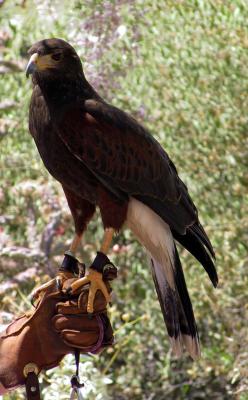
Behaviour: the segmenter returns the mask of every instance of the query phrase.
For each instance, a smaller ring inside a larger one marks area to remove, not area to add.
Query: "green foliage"
[[[19,259],[14,249],[18,246],[39,251],[44,229],[60,212],[60,232],[54,236],[52,249],[48,256],[54,271],[72,235],[72,224],[59,186],[46,172],[28,132],[27,113],[31,87],[23,72],[27,58],[26,51],[33,42],[45,37],[62,37],[74,44],[84,61],[86,76],[106,99],[136,116],[162,143],[175,163],[199,210],[201,219],[215,247],[220,284],[217,290],[212,289],[205,273],[194,259],[182,251],[183,264],[198,324],[202,346],[202,359],[193,363],[187,356],[178,361],[170,354],[167,336],[144,253],[129,232],[125,231],[115,239],[116,246],[111,257],[120,268],[119,277],[114,284],[115,299],[110,314],[116,333],[116,346],[99,357],[82,358],[82,374],[86,380],[86,399],[202,399],[247,399],[248,342],[247,321],[248,302],[247,253],[248,204],[247,197],[247,84],[248,47],[247,28],[248,11],[246,1],[199,0],[181,1],[138,0],[90,1],[8,1],[1,7],[0,22],[0,36],[3,52],[0,63],[6,69],[0,80],[1,103],[7,100],[13,102],[13,106],[0,108],[0,201],[2,210],[0,246],[3,266],[12,259],[16,260],[14,272],[23,266],[24,258]],[[2,309],[15,314],[26,307],[25,298],[33,286],[47,279],[39,266],[34,280],[20,281],[21,293],[12,284],[13,270],[1,269],[2,281],[10,280],[10,288],[2,298]],[[68,377],[71,373],[71,359],[67,358],[61,367],[43,375],[42,392],[46,399],[68,398]],[[82,257],[89,262],[100,243],[102,233],[99,218],[91,223],[85,238]],[[4,397],[4,399],[23,399],[21,391]],[[35,258],[25,260],[28,268]],[[8,70],[7,61],[16,64]]]

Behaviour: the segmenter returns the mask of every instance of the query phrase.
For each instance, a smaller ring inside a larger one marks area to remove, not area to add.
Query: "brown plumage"
[[[166,324],[175,352],[180,355],[183,343],[193,357],[199,356],[198,335],[191,304],[173,237],[194,255],[206,270],[215,287],[218,279],[212,259],[214,253],[210,242],[198,218],[197,210],[190,197],[187,188],[178,176],[176,168],[164,150],[145,128],[129,115],[119,109],[108,104],[95,92],[85,78],[80,60],[75,51],[68,43],[59,39],[47,39],[34,44],[29,52],[32,57],[27,69],[33,76],[33,92],[30,105],[29,128],[45,165],[48,170],[62,185],[74,220],[76,233],[80,234],[84,231],[97,206],[100,210],[104,227],[110,227],[120,231],[125,221],[147,249],[150,255],[154,280]]]

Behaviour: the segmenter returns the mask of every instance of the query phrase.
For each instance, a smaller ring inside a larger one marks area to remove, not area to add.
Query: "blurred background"
[[[59,37],[71,42],[83,60],[85,74],[90,82],[106,100],[130,113],[146,126],[163,145],[176,165],[198,208],[201,219],[215,247],[220,284],[218,289],[213,289],[204,270],[186,251],[181,251],[182,261],[198,325],[202,349],[202,358],[195,363],[186,355],[179,361],[169,351],[168,339],[144,251],[127,230],[116,237],[110,257],[119,267],[119,276],[114,285],[115,296],[110,313],[116,336],[116,346],[97,357],[81,356],[81,377],[85,384],[83,391],[85,399],[108,400],[144,399],[148,400],[181,399],[248,399],[248,295],[247,258],[248,216],[247,175],[248,153],[247,126],[248,5],[246,0],[174,0],[117,0],[109,1],[87,0],[32,0],[0,0],[0,287],[0,323],[3,327],[15,316],[30,308],[28,296],[31,290],[54,275],[72,236],[73,226],[69,211],[59,184],[50,177],[44,167],[28,131],[28,106],[31,93],[31,82],[25,78],[24,68],[27,62],[27,50],[34,41],[49,37]],[[42,394],[45,400],[68,399],[70,374],[74,373],[73,358],[68,356],[61,366],[42,375]],[[98,248],[103,233],[98,216],[90,225],[81,250],[80,259],[89,263]],[[4,396],[4,400],[17,400],[26,398],[20,390]]]

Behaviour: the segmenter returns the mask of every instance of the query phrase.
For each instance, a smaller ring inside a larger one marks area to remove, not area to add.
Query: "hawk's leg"
[[[106,265],[111,263],[106,255],[110,247],[114,233],[114,228],[106,228],[105,231],[103,241],[101,248],[91,266],[89,269],[88,274],[84,277],[72,283],[70,288],[70,292],[75,292],[79,288],[84,285],[90,283],[89,293],[88,300],[87,309],[88,313],[94,313],[94,301],[97,290],[101,290],[108,304],[110,300],[110,295],[104,282],[102,276],[103,270]]]
[[[35,289],[32,294],[32,300],[36,299],[44,292],[52,289],[59,290],[62,286],[65,279],[72,278],[78,277],[80,272],[79,270],[80,264],[75,257],[76,251],[81,241],[82,235],[85,230],[88,223],[92,217],[95,211],[95,205],[82,198],[78,196],[73,192],[69,190],[63,186],[64,191],[73,217],[75,228],[76,233],[74,237],[70,246],[69,250],[65,252],[65,256],[57,274],[55,278],[49,281],[43,285]]]
[[[76,250],[77,250],[80,244],[82,236],[82,234],[80,234],[76,233],[69,248],[70,249],[65,252],[65,256],[61,265],[59,269],[59,271],[66,271],[71,272],[77,275],[79,274],[78,262],[76,258],[75,257]]]
[[[70,254],[74,255],[81,241],[82,235],[80,234],[76,234],[74,237],[69,249],[68,253],[72,253]]]
[[[91,203],[83,198],[79,196],[69,189],[63,185],[62,185],[74,222],[75,230],[75,235],[70,246],[69,250],[65,252],[65,256],[61,266],[59,270],[72,272],[77,275],[79,274],[78,265],[79,265],[75,257],[76,252],[80,244],[83,233],[86,228],[88,223],[93,216],[95,211],[95,205]]]
[[[104,236],[103,241],[101,246],[100,251],[106,255],[108,252],[111,245],[114,233],[114,229],[112,228],[106,228],[104,234]]]

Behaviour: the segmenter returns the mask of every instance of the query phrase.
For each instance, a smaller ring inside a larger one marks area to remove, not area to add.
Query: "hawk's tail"
[[[176,247],[175,246],[174,261],[174,266],[170,266],[175,270],[175,285],[174,289],[170,287],[167,281],[165,273],[165,266],[156,261],[152,256],[151,259],[151,264],[153,277],[157,293],[172,347],[173,351],[178,357],[182,355],[182,353],[184,346],[193,359],[197,359],[200,355],[199,337],[192,307],[185,281],[182,268]],[[170,262],[170,260],[165,260],[165,262]]]
[[[151,260],[153,277],[167,329],[169,334],[173,350],[180,357],[184,346],[193,359],[199,357],[200,353],[199,342],[196,324],[192,307],[185,281],[182,268],[178,254],[170,228],[156,213],[144,204],[135,199],[131,198],[128,209],[127,220],[127,224],[137,238],[144,246],[148,252]]]

